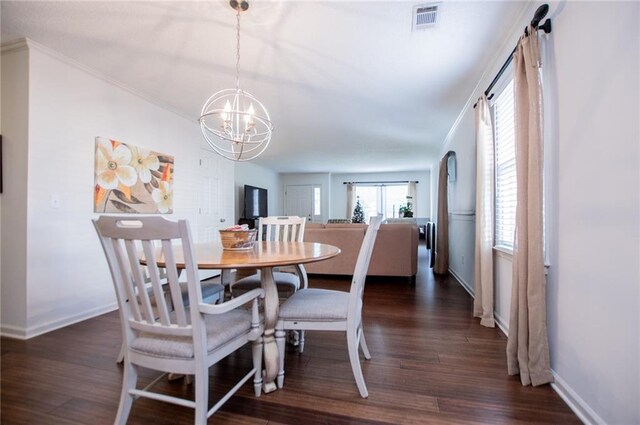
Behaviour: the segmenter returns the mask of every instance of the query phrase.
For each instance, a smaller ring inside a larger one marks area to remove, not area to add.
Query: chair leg
[[[195,380],[195,425],[206,425],[207,421],[208,403],[208,388],[209,384],[208,379],[208,368],[204,367],[204,370],[199,370],[200,374],[196,373]]]
[[[366,398],[368,397],[368,393],[362,372],[360,363],[358,346],[357,333],[356,331],[347,331],[347,341],[350,361],[352,368],[355,380],[359,390],[361,397]]]
[[[282,388],[284,381],[284,367],[285,345],[285,338],[286,332],[282,329],[276,329],[275,335],[276,343],[278,348],[279,356],[279,365],[277,379],[277,384],[278,388]]]
[[[303,330],[301,330],[299,336],[299,352],[303,354],[305,342],[305,331]]]
[[[365,359],[370,360],[371,356],[367,345],[365,339],[365,338],[362,326],[360,329],[360,345],[362,349]]]
[[[122,425],[126,424],[132,405],[134,397],[128,392],[136,388],[138,371],[136,365],[126,362],[124,366],[124,372],[123,381],[119,406],[116,418],[114,424]]]
[[[122,364],[124,361],[124,345],[122,344],[120,348],[120,350],[116,361],[117,363],[118,364]]]
[[[263,345],[263,341],[262,337],[261,337],[252,342],[253,365],[256,371],[254,378],[254,386],[255,396],[258,397],[261,395],[262,385],[262,367]]]

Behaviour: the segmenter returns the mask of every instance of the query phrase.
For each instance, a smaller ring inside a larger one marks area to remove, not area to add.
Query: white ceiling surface
[[[412,33],[412,8],[420,1],[254,1],[241,17],[240,86],[261,100],[270,112],[275,128],[268,150],[254,162],[281,172],[383,172],[426,169],[436,158],[437,152],[488,63],[504,44],[506,35],[527,6],[524,2],[504,1],[442,2],[437,27]],[[129,87],[195,121],[208,97],[220,89],[234,87],[235,59],[235,13],[224,0],[187,2],[17,1],[1,1],[1,34],[3,44],[25,36]]]

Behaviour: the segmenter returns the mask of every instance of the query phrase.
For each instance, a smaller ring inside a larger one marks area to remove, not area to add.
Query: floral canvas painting
[[[147,214],[154,213],[169,214],[173,212],[173,185],[174,157],[114,140],[97,137],[95,144],[95,175],[94,198],[94,212],[101,213],[122,213],[135,214],[142,213]]]

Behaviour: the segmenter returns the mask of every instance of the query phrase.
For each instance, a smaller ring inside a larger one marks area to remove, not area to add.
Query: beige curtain
[[[437,274],[446,274],[448,271],[448,257],[449,255],[448,240],[448,181],[447,162],[449,154],[448,152],[439,162],[438,193],[437,218],[436,229],[435,262],[433,271]]]
[[[516,226],[513,259],[513,282],[510,315],[510,323],[507,347],[508,371],[510,375],[520,374],[522,385],[540,385],[553,381],[550,367],[546,318],[546,295],[543,253],[543,183],[542,97],[540,73],[540,54],[537,31],[529,25],[528,32],[530,36],[522,36],[514,55],[514,84],[517,193]]]
[[[493,242],[494,204],[494,154],[492,124],[487,98],[484,94],[478,101],[475,113],[476,131],[477,164],[476,173],[476,217],[475,240],[475,285],[474,316],[481,318],[480,324],[487,327],[495,327],[494,310]]]
[[[415,218],[417,215],[417,197],[416,182],[414,181],[409,181],[408,184],[408,192],[407,196],[411,197],[410,201],[412,204],[412,210]]]
[[[346,218],[348,219],[352,219],[353,213],[355,206],[356,201],[355,200],[355,188],[353,184],[348,182],[347,187],[347,211]]]

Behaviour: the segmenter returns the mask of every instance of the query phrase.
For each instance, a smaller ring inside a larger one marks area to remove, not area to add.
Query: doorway
[[[286,185],[284,197],[285,199],[285,214],[289,216],[295,216],[306,217],[308,222],[321,223],[323,219],[321,210],[322,192],[320,185]]]

